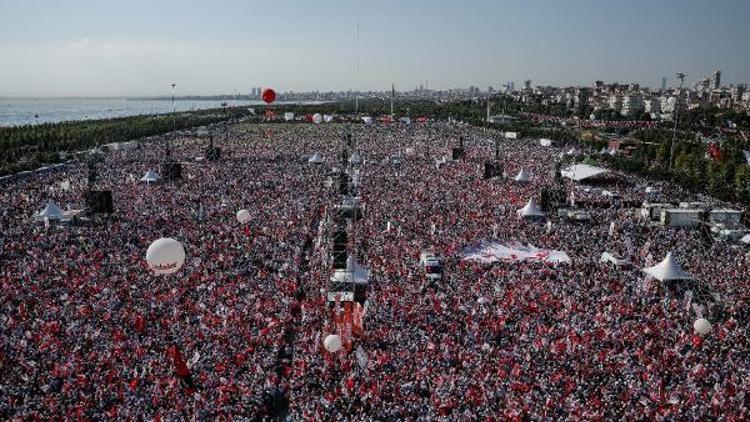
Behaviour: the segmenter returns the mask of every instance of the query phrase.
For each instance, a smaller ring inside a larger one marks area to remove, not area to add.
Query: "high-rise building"
[[[667,87],[667,77],[663,77],[662,79],[661,86],[661,92],[662,92],[666,91]]]
[[[717,70],[713,73],[712,77],[713,85],[713,89],[719,89],[721,86],[721,71]]]
[[[524,90],[526,91],[530,91],[531,89],[531,85],[532,81],[530,80],[525,80],[524,83]]]

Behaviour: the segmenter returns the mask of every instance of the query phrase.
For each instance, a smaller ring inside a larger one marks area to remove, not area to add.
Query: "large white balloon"
[[[170,238],[160,238],[152,243],[149,247],[146,254],[146,259],[149,267],[155,274],[164,275],[172,274],[176,272],[183,266],[185,259],[185,252],[181,243],[174,239]]]
[[[333,353],[337,352],[341,348],[342,344],[341,339],[339,335],[332,334],[327,336],[324,340],[324,346],[327,351]]]
[[[313,122],[317,124],[320,124],[323,120],[323,118],[321,114],[317,113],[313,115]]]
[[[236,213],[236,217],[239,222],[244,224],[245,223],[249,222],[251,218],[251,215],[249,211],[245,209],[241,209]]]
[[[700,335],[704,335],[711,331],[712,327],[710,322],[704,318],[700,318],[695,321],[693,326],[695,331]]]

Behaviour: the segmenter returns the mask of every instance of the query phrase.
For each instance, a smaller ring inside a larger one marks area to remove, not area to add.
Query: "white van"
[[[439,259],[433,253],[426,251],[421,253],[420,258],[420,265],[424,268],[426,275],[427,279],[433,281],[442,279],[442,265]]]

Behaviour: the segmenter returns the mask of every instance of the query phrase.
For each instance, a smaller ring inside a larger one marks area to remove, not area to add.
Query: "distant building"
[[[527,91],[531,91],[531,85],[532,81],[530,80],[525,80],[524,83],[524,90]]]
[[[667,87],[667,78],[665,77],[662,78],[661,87],[661,91],[662,93],[666,91]]]
[[[713,73],[712,77],[713,85],[713,89],[719,89],[721,86],[721,70],[717,70]]]
[[[643,98],[639,95],[627,95],[622,99],[622,103],[620,113],[623,116],[634,116],[644,111],[645,107]]]
[[[660,113],[661,111],[661,103],[659,99],[655,98],[650,98],[645,100],[644,101],[644,111],[648,113]]]
[[[620,112],[622,105],[622,100],[620,96],[616,94],[613,94],[609,96],[608,103],[608,109]]]
[[[673,113],[675,109],[677,102],[677,98],[674,96],[662,96],[660,99],[661,104],[660,105],[662,113]]]

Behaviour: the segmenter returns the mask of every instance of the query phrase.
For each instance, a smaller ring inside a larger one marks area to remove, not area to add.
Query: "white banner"
[[[490,263],[502,261],[511,262],[536,261],[552,263],[571,262],[569,256],[563,251],[540,249],[530,245],[524,245],[516,240],[508,243],[493,242],[485,243],[466,247],[463,251],[463,260],[484,263]]]

